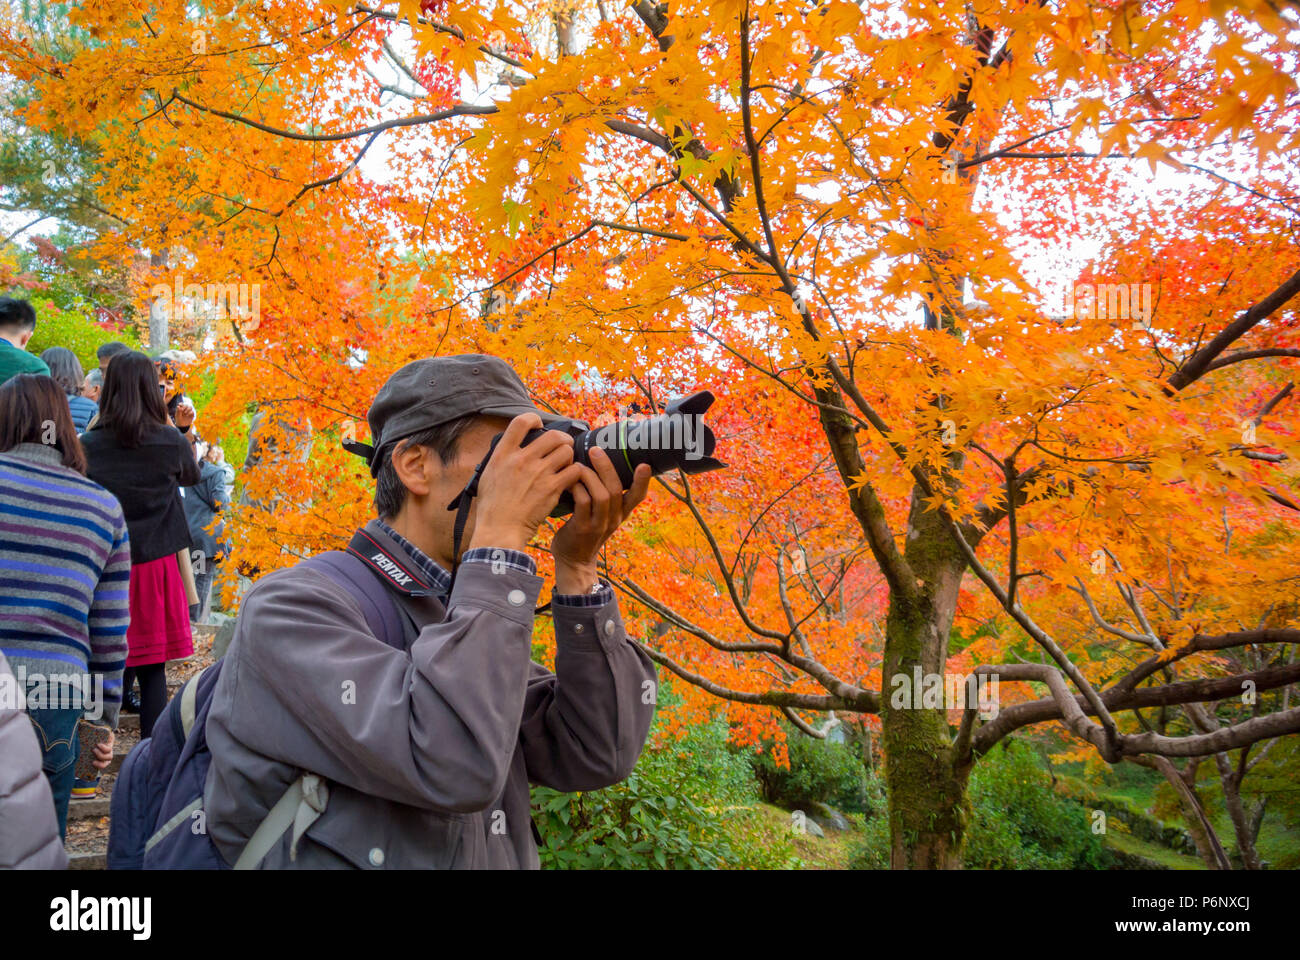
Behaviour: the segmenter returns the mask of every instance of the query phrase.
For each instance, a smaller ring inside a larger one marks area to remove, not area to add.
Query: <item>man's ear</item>
[[[27,344],[33,336],[35,331],[33,329],[29,330],[26,330],[18,336],[18,340],[16,346],[21,349],[25,349]]]
[[[432,465],[432,452],[428,447],[403,442],[398,444],[391,455],[394,471],[401,482],[411,494],[418,496],[429,496],[435,482]]]

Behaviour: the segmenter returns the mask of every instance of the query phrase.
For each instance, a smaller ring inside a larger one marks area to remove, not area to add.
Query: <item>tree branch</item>
[[[168,102],[177,101],[203,112],[252,127],[266,133],[293,140],[313,142],[336,142],[370,135],[390,129],[427,124],[458,116],[479,115],[489,115],[499,111],[495,105],[477,105],[462,103],[447,109],[433,113],[393,119],[351,131],[321,134],[310,134],[274,127],[243,116],[203,105],[184,96],[174,89]]]
[[[1120,712],[1148,707],[1210,702],[1241,696],[1246,682],[1252,682],[1258,691],[1283,688],[1300,680],[1300,662],[1224,678],[1201,679],[1124,691],[1115,686],[1103,691],[1101,696],[1111,711]],[[1063,715],[1060,702],[1053,697],[1004,707],[993,720],[983,726],[973,737],[972,748],[976,754],[983,754],[1007,735],[1025,726],[1060,719]],[[1072,700],[1081,711],[1092,714],[1091,708],[1080,695],[1075,695]],[[997,674],[1001,680],[1006,678],[1000,668],[994,667],[987,672]]]
[[[1188,358],[1171,377],[1166,388],[1167,395],[1180,390],[1198,379],[1209,370],[1212,363],[1232,344],[1300,292],[1300,270],[1297,270],[1273,292],[1253,305]]]

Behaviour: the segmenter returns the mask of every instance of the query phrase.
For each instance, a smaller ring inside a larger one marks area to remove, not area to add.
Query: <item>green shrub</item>
[[[545,788],[534,789],[535,818],[543,839],[538,855],[544,869],[706,869],[721,866],[718,822],[689,798],[665,793],[661,785],[634,772],[626,781],[606,789],[584,794],[565,794]]]
[[[750,761],[765,800],[792,809],[807,809],[814,803],[821,802],[845,811],[869,813],[873,811],[868,801],[868,776],[856,750],[852,746],[812,738],[788,726],[787,739],[789,767],[778,767],[771,755],[770,743],[764,743],[762,752],[751,755]]]
[[[97,349],[102,344],[116,340],[136,349],[140,348],[134,330],[111,331],[98,324],[88,313],[75,309],[61,309],[52,302],[37,297],[30,300],[37,313],[37,324],[33,335],[27,346],[28,352],[37,356],[50,347],[61,346],[74,351],[87,373],[98,368]]]
[[[723,830],[727,851],[723,865],[729,869],[760,870],[781,870],[800,869],[804,866],[795,844],[795,836],[791,829],[788,815],[774,820],[773,813],[784,813],[769,806],[754,804],[732,807],[725,812]]]
[[[1104,869],[1110,861],[1101,836],[1093,834],[1087,810],[1055,793],[1035,751],[1027,745],[1010,740],[981,759],[973,769],[968,794],[972,806],[963,860],[967,867],[998,869]]]
[[[1106,869],[1112,861],[1101,837],[1092,833],[1086,809],[1056,794],[1034,751],[1026,745],[1011,741],[982,758],[973,770],[967,794],[970,809],[962,863],[969,868],[996,869]],[[889,832],[887,815],[868,819],[863,840],[855,849],[850,862],[854,869],[883,869],[889,866]]]
[[[772,856],[739,831],[729,838],[728,830],[738,811],[758,798],[745,758],[726,746],[727,726],[721,718],[692,728],[683,740],[646,749],[629,779],[606,789],[583,793],[564,793],[541,787],[532,790],[534,819],[543,838],[538,855],[544,869],[707,869],[728,866],[768,866]]]
[[[890,835],[886,793],[883,779],[877,773],[867,777],[868,804],[874,812],[866,818],[861,838],[850,857],[849,869],[888,869],[890,864]]]

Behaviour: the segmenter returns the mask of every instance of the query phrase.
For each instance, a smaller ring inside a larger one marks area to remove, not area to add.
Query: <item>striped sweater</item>
[[[0,648],[16,673],[22,666],[28,675],[72,677],[64,682],[84,697],[87,712],[94,713],[98,704],[91,701],[102,682],[104,720],[115,727],[120,707],[129,618],[130,547],[126,522],[119,502],[109,491],[61,464],[59,452],[50,445],[23,443],[0,455]]]

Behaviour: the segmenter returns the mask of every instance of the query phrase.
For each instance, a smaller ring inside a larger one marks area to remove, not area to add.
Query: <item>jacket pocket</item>
[[[331,795],[326,811],[305,833],[299,844],[298,859],[309,862],[314,858],[305,849],[309,841],[321,846],[356,869],[444,870],[470,867],[473,859],[469,815],[439,813],[364,795],[331,783]]]

